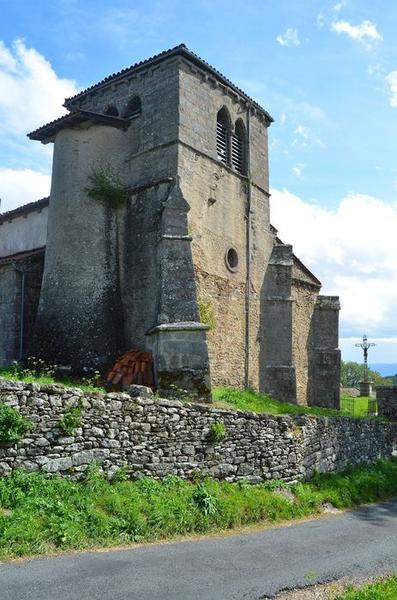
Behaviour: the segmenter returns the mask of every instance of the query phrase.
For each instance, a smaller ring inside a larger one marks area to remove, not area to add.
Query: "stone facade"
[[[293,481],[308,478],[316,471],[323,472],[340,471],[351,465],[371,463],[382,457],[390,458],[395,450],[397,441],[397,425],[378,421],[338,417],[327,418],[305,415],[277,416],[211,408],[201,404],[192,404],[150,397],[142,398],[120,393],[102,395],[84,394],[79,389],[69,389],[56,385],[25,384],[0,379],[0,401],[15,407],[34,423],[34,427],[21,442],[11,448],[0,448],[0,474],[8,473],[15,468],[66,474],[77,478],[93,460],[98,462],[110,477],[120,466],[126,465],[134,478],[144,475],[159,477],[173,474],[188,478],[199,471],[218,478],[234,481],[245,479],[254,482],[271,479]],[[59,428],[59,420],[67,408],[80,402],[84,405],[81,426],[70,436],[65,436]],[[220,422],[225,426],[225,438],[216,444],[211,438],[211,425]]]
[[[157,386],[165,391],[167,384],[188,387],[193,394],[208,396],[210,384],[256,388],[284,400],[301,403],[314,402],[330,387],[333,391],[319,401],[328,405],[339,405],[333,392],[337,384],[337,307],[335,303],[329,327],[314,325],[320,282],[294,255],[291,246],[283,244],[270,224],[268,150],[268,129],[272,119],[268,113],[228,80],[182,45],[110,77],[65,102],[70,114],[29,134],[32,139],[54,144],[53,171],[44,274],[35,332],[33,353],[53,363],[71,366],[72,370],[107,368],[119,353],[132,349],[153,351]],[[116,174],[130,199],[116,208],[105,198],[93,201],[88,192],[90,177],[98,168]],[[220,159],[217,137],[218,113],[226,114],[229,157]],[[214,326],[208,332],[200,321],[200,306],[206,305],[212,313]],[[237,141],[240,145],[240,167],[233,158]],[[318,349],[328,352],[326,360],[318,360]],[[233,267],[227,262],[230,251],[236,260]],[[316,384],[310,388],[313,368]]]
[[[39,300],[44,261],[48,212],[48,197],[0,216],[0,364],[7,364],[25,357],[31,349],[34,324]]]
[[[33,253],[27,253],[14,259],[0,259],[0,364],[10,364],[15,360],[20,360],[29,354],[32,347],[32,340],[40,293],[44,261],[44,251]]]
[[[397,422],[397,386],[376,386],[376,397],[378,409],[378,416],[387,418]]]

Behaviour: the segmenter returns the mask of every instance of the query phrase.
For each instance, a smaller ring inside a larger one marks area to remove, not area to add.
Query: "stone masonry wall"
[[[14,406],[34,423],[34,429],[16,446],[0,449],[0,474],[6,474],[15,468],[23,468],[29,471],[38,470],[78,477],[92,461],[97,461],[110,477],[123,465],[128,465],[131,475],[162,477],[172,473],[186,478],[199,470],[215,477],[235,481],[246,479],[253,482],[269,479],[298,480],[309,476],[315,471],[325,472],[342,470],[349,465],[374,462],[381,457],[390,458],[395,450],[397,435],[397,425],[371,420],[361,420],[344,417],[325,418],[305,415],[281,416],[210,408],[206,406],[152,398],[134,398],[122,393],[110,393],[105,395],[83,394],[79,389],[68,389],[58,385],[40,385],[0,380],[0,401]],[[59,428],[59,420],[68,406],[74,405],[81,400],[84,408],[81,427],[70,437],[64,436]],[[210,434],[211,423],[224,422],[227,437],[219,443],[213,443]]]
[[[394,421],[397,421],[397,386],[376,386],[376,396],[378,408],[378,416],[388,418]]]
[[[216,123],[218,111],[223,107],[228,110],[233,125],[240,119],[246,124],[246,109],[236,96],[228,94],[226,89],[212,85],[210,81],[203,81],[198,72],[182,62],[180,72],[178,172],[184,197],[190,206],[189,219],[189,231],[192,238],[192,250],[197,282],[198,302],[210,305],[216,324],[208,335],[208,343],[212,385],[245,386],[245,353],[249,346],[249,363],[248,385],[260,390],[261,370],[261,332],[260,313],[261,291],[267,265],[273,246],[273,237],[270,231],[269,215],[267,127],[257,115],[250,115],[250,167],[251,195],[250,218],[250,255],[249,340],[246,339],[247,223],[247,178],[217,159],[216,140]],[[233,272],[227,268],[225,256],[229,248],[234,248],[238,257],[238,265]]]
[[[0,363],[9,364],[20,358],[21,350],[23,356],[28,355],[39,298],[44,259],[44,251],[30,258],[10,261],[0,266]],[[24,297],[23,344],[22,349],[20,342],[22,278],[22,271],[24,271]]]
[[[293,358],[296,375],[297,404],[307,404],[308,371],[309,365],[309,358],[308,354],[311,326],[311,322],[315,305],[319,289],[298,279],[293,279],[291,293],[293,301],[293,324],[292,328]]]
[[[0,352],[1,362],[10,363],[18,357],[18,342],[19,314],[18,306],[20,302],[20,275],[16,271],[13,264],[0,265]]]

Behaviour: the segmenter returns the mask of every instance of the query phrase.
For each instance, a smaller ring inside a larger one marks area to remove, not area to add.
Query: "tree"
[[[341,361],[341,383],[343,387],[358,387],[360,382],[363,381],[364,375],[364,365],[353,361]],[[374,382],[377,385],[390,385],[390,379],[389,381],[378,372],[370,369],[368,369],[368,376],[369,380]]]

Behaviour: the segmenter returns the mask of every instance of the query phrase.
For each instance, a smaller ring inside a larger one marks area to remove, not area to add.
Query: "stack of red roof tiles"
[[[135,350],[131,350],[126,353],[119,359],[117,361],[107,377],[108,381],[114,384],[119,384],[127,386],[134,384],[143,385],[151,387],[154,387],[153,366],[153,358],[151,352],[144,352]]]

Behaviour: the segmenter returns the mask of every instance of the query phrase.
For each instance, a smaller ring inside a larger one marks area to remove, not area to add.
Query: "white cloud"
[[[347,4],[347,0],[341,0],[341,1],[337,3],[333,6],[333,10],[336,12],[340,12],[346,5]]]
[[[302,173],[306,165],[301,163],[300,163],[295,165],[294,165],[291,170],[292,174],[296,177],[301,179]]]
[[[276,39],[279,44],[286,47],[296,46],[300,46],[300,41],[298,33],[298,30],[293,28],[288,28],[283,34],[278,35]]]
[[[295,134],[300,136],[304,138],[304,139],[308,139],[310,130],[305,126],[301,124],[299,124],[294,131]]]
[[[323,28],[325,24],[326,17],[325,17],[324,13],[320,12],[317,16],[317,25],[319,28]]]
[[[368,42],[379,41],[383,40],[383,36],[379,33],[375,24],[368,20],[363,20],[359,25],[353,25],[347,21],[339,21],[333,21],[331,24],[331,30],[339,34],[345,34],[350,38],[359,42],[363,43],[366,47],[370,47]]]
[[[377,344],[397,344],[397,337],[372,337],[369,341],[374,343]],[[344,340],[345,340],[352,343],[359,343],[363,340],[356,338],[358,337],[345,337]]]
[[[295,136],[292,141],[291,146],[292,147],[308,148],[313,146],[317,146],[323,149],[326,147],[323,141],[311,132],[311,130],[306,126],[302,124],[298,124],[293,132]]]
[[[19,170],[7,168],[0,168],[0,198],[1,200],[0,211],[5,212],[32,201],[48,196],[50,191],[50,176],[30,169],[23,169]]]
[[[316,21],[319,28],[323,28],[331,19],[335,18],[335,14],[339,13],[347,4],[347,0],[341,0],[332,6],[327,9],[318,13]]]
[[[58,77],[50,63],[35,48],[27,48],[23,40],[16,40],[11,47],[7,47],[0,39],[0,197],[2,201],[1,211],[4,211],[47,195],[49,191],[50,169],[52,148],[28,140],[24,134],[66,113],[62,105],[65,98],[73,95],[78,91],[74,81]]]
[[[274,150],[272,149],[276,149],[280,147],[280,140],[277,138],[273,138],[275,139],[271,139],[269,143],[269,149]]]
[[[370,367],[377,363],[396,363],[397,349],[397,338],[392,336],[390,337],[376,337],[370,336],[369,341],[374,343],[377,345],[371,348],[369,356],[369,363]],[[363,355],[360,348],[355,347],[355,344],[362,342],[362,335],[367,332],[363,331],[361,334],[353,337],[340,337],[339,346],[342,352],[342,358],[345,360],[352,360],[356,362],[362,362]]]
[[[62,105],[65,98],[74,95],[77,91],[75,81],[59,78],[48,61],[33,48],[27,48],[22,40],[16,40],[10,50],[1,41],[0,48],[0,129],[1,133],[22,135],[27,132],[60,116],[66,112]]]
[[[0,67],[2,70],[5,69],[9,71],[14,70],[15,70],[16,66],[16,61],[14,57],[12,55],[10,51],[0,39]]]
[[[370,64],[368,67],[368,74],[371,76],[381,76],[384,72],[382,65],[379,63],[373,63],[375,64]]]
[[[391,96],[390,97],[389,102],[391,107],[397,107],[397,70],[395,70],[385,77],[385,79],[390,89]]]
[[[335,210],[328,210],[316,204],[307,202],[286,190],[272,190],[271,217],[283,241],[294,244],[294,251],[323,282],[323,293],[340,295],[342,307],[341,318],[341,334],[345,336],[358,336],[367,331],[368,335],[388,338],[396,335],[397,309],[397,246],[395,242],[395,232],[397,228],[397,204],[387,203],[379,199],[361,194],[350,194],[343,198]]]

